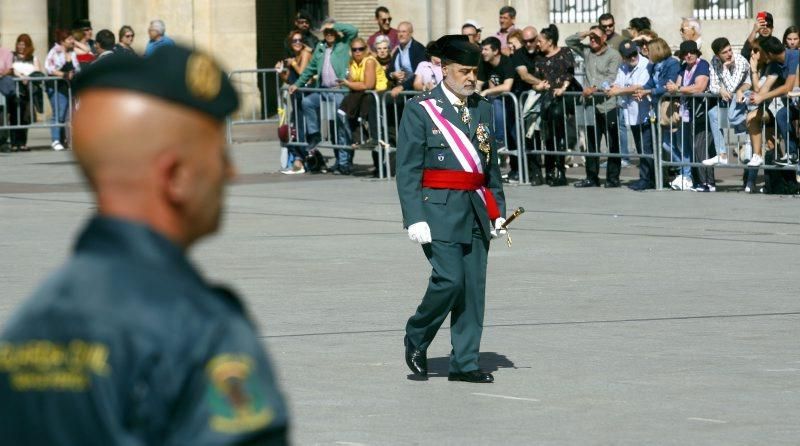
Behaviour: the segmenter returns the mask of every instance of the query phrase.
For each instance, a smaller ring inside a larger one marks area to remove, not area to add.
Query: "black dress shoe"
[[[541,175],[540,173],[536,175],[531,176],[530,182],[531,186],[539,186],[543,184],[544,184],[544,180]]]
[[[594,180],[587,178],[583,180],[573,184],[574,187],[579,188],[595,187],[599,187],[599,183],[595,180]]]
[[[565,186],[568,184],[567,179],[564,172],[559,171],[554,179],[550,185],[552,187]]]
[[[607,180],[605,184],[605,188],[619,188],[621,185],[620,181],[618,180]]]
[[[461,381],[473,383],[492,383],[494,380],[493,375],[490,373],[482,372],[478,370],[466,372],[460,373],[449,373],[448,377],[448,381]]]
[[[411,344],[407,336],[404,338],[405,350],[405,359],[409,368],[416,376],[427,377],[428,370],[427,369],[427,361],[426,352],[418,349]]]
[[[555,172],[553,171],[547,171],[545,175],[544,183],[552,187],[554,180],[555,182]]]

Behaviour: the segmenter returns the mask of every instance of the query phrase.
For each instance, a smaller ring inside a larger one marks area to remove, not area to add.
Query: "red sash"
[[[485,174],[454,170],[426,169],[423,172],[422,185],[427,188],[438,189],[468,190],[475,191],[483,189],[486,206],[489,218],[492,222],[501,216],[497,203],[490,189],[484,187],[485,183]]]

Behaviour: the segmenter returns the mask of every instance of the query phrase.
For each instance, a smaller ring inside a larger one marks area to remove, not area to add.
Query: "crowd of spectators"
[[[727,37],[704,43],[701,22],[692,17],[681,19],[678,41],[656,34],[648,17],[632,18],[624,31],[618,33],[614,15],[602,14],[596,24],[563,40],[556,25],[550,24],[539,31],[533,26],[518,27],[515,8],[506,5],[499,10],[498,31],[487,36],[479,22],[467,19],[460,32],[481,48],[483,59],[478,71],[478,90],[494,104],[494,134],[499,146],[513,153],[525,137],[525,147],[546,153],[544,157],[527,155],[528,177],[532,185],[566,186],[564,153],[578,147],[588,153],[604,152],[611,155],[602,165],[598,156],[585,157],[586,178],[573,184],[577,187],[600,186],[599,169],[606,166],[605,187],[620,187],[620,168],[638,162],[640,178],[627,186],[637,191],[656,187],[655,156],[675,165],[665,170],[668,185],[675,190],[715,191],[714,167],[729,164],[734,156],[747,167],[745,191],[755,191],[755,173],[763,164],[798,165],[797,123],[800,112],[795,96],[800,95],[797,85],[800,35],[796,26],[788,27],[780,40],[775,35],[773,15],[760,11],[738,52]],[[339,148],[335,165],[327,171],[350,175],[354,148],[374,148],[378,144],[374,99],[364,91],[387,92],[385,98],[391,113],[402,114],[403,91],[429,91],[442,81],[441,60],[413,36],[413,24],[404,20],[393,29],[391,12],[382,6],[375,10],[376,31],[365,40],[357,38],[358,29],[329,20],[323,28],[324,43],[316,44],[309,33],[310,17],[299,12],[294,28],[287,40],[287,59],[276,64],[291,93],[302,87],[345,88],[349,93],[313,92],[295,96],[294,103],[303,111],[305,134],[300,136],[309,146],[293,145],[294,164],[283,173],[306,173],[311,152],[320,139],[320,96],[340,112],[327,114],[328,124],[344,130],[336,133]],[[510,156],[507,181],[519,180],[519,158]],[[515,110],[507,95],[515,95],[520,102],[519,110]],[[731,134],[738,138],[737,151],[732,151]],[[769,171],[767,182],[785,172]],[[304,63],[313,52],[311,63]]]
[[[68,145],[66,122],[70,104],[69,84],[75,75],[87,66],[115,53],[137,54],[132,46],[135,36],[133,28],[127,25],[121,27],[116,35],[108,29],[102,29],[95,36],[91,22],[85,19],[77,20],[70,29],[57,29],[53,37],[54,43],[43,62],[36,57],[33,42],[28,34],[21,34],[16,39],[13,51],[0,47],[0,93],[5,99],[6,106],[1,109],[0,124],[22,127],[31,125],[44,110],[43,97],[47,96],[52,111],[51,148],[57,151],[65,150]],[[28,128],[15,128],[10,131],[10,144],[5,144],[5,135],[0,134],[0,152],[24,152],[30,150],[27,144]],[[167,35],[164,21],[152,20],[148,30],[150,39],[145,50],[146,56],[160,46],[175,44]]]

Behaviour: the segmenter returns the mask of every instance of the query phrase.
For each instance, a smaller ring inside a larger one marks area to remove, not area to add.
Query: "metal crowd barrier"
[[[662,97],[661,101],[674,101],[681,104],[680,108],[681,118],[679,123],[677,116],[666,125],[658,125],[658,141],[661,148],[661,165],[668,168],[691,169],[694,182],[699,182],[695,175],[699,175],[700,182],[714,183],[714,168],[738,168],[751,172],[754,177],[759,169],[770,170],[796,170],[796,162],[781,161],[780,153],[786,158],[789,152],[787,136],[779,134],[778,112],[792,103],[793,99],[788,97],[777,98],[752,110],[746,106],[741,112],[745,117],[742,123],[734,126],[729,120],[728,109],[736,104],[723,101],[718,94],[704,93],[692,95],[668,94]],[[748,123],[756,114],[761,116],[760,135],[760,153],[765,162],[756,167],[748,166],[748,161],[757,151],[751,144],[752,126]],[[722,141],[727,155],[727,163],[707,166],[701,162],[721,153],[713,135],[717,131],[721,132],[716,139]],[[786,112],[786,128],[791,128],[791,113]],[[718,116],[716,129],[712,123],[712,112]],[[685,144],[692,149],[687,151]]]
[[[0,105],[4,109],[0,121],[0,131],[14,131],[36,129],[64,128],[68,139],[72,140],[70,130],[73,105],[73,97],[69,81],[59,77],[47,76],[39,76],[35,77],[14,77],[14,91],[6,96],[0,96]],[[65,115],[64,122],[56,122],[53,107],[57,110],[63,105],[60,95],[54,95],[51,103],[49,92],[60,89],[67,94]],[[51,116],[41,121],[37,120],[37,116],[44,113],[48,104],[51,109]]]
[[[311,144],[316,149],[324,148],[338,150],[376,150],[378,154],[378,166],[384,166],[387,176],[379,167],[378,172],[378,178],[390,177],[388,152],[385,148],[384,126],[381,112],[381,96],[379,92],[372,90],[362,92],[371,97],[373,107],[372,111],[375,115],[375,135],[368,135],[363,126],[369,123],[358,121],[359,139],[362,143],[369,139],[373,139],[376,143],[375,147],[353,147],[353,135],[348,123],[348,119],[343,111],[338,108],[350,90],[344,89],[312,88],[298,88],[293,95],[287,96],[286,105],[292,109],[291,116],[296,133],[286,145],[290,147],[300,147],[306,150]],[[319,133],[318,141],[310,141],[309,136],[311,132],[305,115],[310,112],[300,106],[304,100],[313,98],[313,103],[318,100],[319,104],[313,111],[318,127],[314,133]]]
[[[660,184],[661,176],[658,157],[654,146],[653,154],[637,153],[610,153],[610,146],[613,138],[620,148],[619,122],[615,133],[608,125],[601,129],[597,129],[596,120],[596,107],[601,97],[606,98],[602,92],[585,98],[580,92],[566,92],[558,98],[553,97],[547,98],[538,92],[532,90],[521,93],[519,101],[521,105],[520,114],[525,137],[521,139],[525,155],[520,170],[525,173],[524,182],[529,182],[530,157],[548,156],[580,156],[586,158],[636,158],[653,160],[656,185]],[[555,117],[543,116],[542,105],[552,100],[564,111]],[[613,114],[619,108],[616,98],[607,98],[615,102]],[[643,147],[645,142],[639,141],[638,147]],[[539,163],[535,162],[534,168],[539,168]],[[651,130],[651,138],[655,136],[655,132]],[[589,139],[590,133],[594,135],[593,139]],[[651,119],[648,125],[653,126]],[[578,150],[568,150],[570,147]],[[630,130],[626,125],[626,132]]]
[[[397,133],[400,127],[400,121],[405,104],[413,97],[423,93],[422,91],[400,91],[396,97],[393,97],[388,93],[383,94],[381,98],[380,111],[382,131],[386,138],[382,141],[386,144],[381,144],[385,152],[387,179],[392,177],[390,162],[388,162],[391,153],[397,151]]]
[[[277,123],[280,119],[279,114],[269,115],[270,105],[280,105],[281,81],[278,70],[272,68],[268,69],[232,70],[228,75],[230,81],[237,89],[242,97],[258,97],[258,106],[241,107],[237,113],[229,117],[227,121],[227,130],[228,142],[232,143],[232,131],[234,126],[271,123]]]

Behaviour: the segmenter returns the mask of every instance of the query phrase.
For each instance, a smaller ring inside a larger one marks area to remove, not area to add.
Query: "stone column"
[[[15,0],[0,0],[0,34],[0,46],[13,51],[18,35],[25,33],[31,36],[35,50],[35,55],[43,66],[48,50],[48,18],[47,1],[36,1],[30,2]]]

